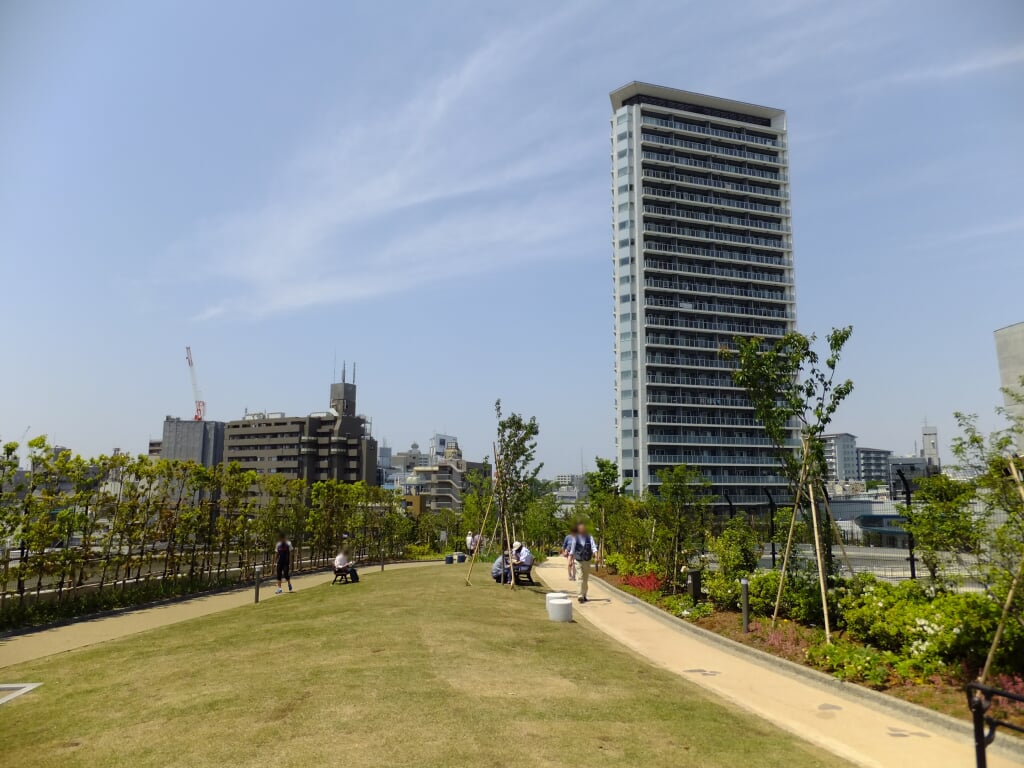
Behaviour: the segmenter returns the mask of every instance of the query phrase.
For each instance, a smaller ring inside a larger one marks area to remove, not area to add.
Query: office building
[[[889,460],[893,452],[889,450],[863,447],[857,447],[856,451],[857,457],[857,478],[864,483],[878,483],[887,488],[889,484]]]
[[[617,457],[622,476],[634,494],[659,487],[657,471],[681,464],[695,466],[711,481],[717,504],[766,505],[766,488],[779,500],[788,492],[775,451],[755,417],[750,400],[732,379],[733,363],[722,360],[719,350],[732,346],[736,336],[776,340],[795,328],[786,123],[785,111],[636,82],[612,92],[611,130]]]
[[[1018,402],[1004,390],[1010,390],[1024,396],[1024,346],[1024,321],[995,331],[996,349],[1000,375],[1000,385],[1004,392],[1004,402],[1011,416],[1022,421],[1024,427],[1024,403]],[[1018,439],[1019,452],[1024,453],[1024,433]]]
[[[264,474],[280,474],[289,479],[300,478],[310,485],[318,481],[331,480],[352,483],[361,481],[374,486],[377,482],[377,444],[371,434],[367,417],[356,414],[356,384],[342,382],[331,385],[329,410],[291,418],[282,413],[248,413],[241,419],[227,423],[224,430],[225,462],[238,462],[242,468]]]
[[[221,464],[224,459],[225,422],[188,420],[167,416],[163,425],[163,435],[159,448],[159,457],[170,460],[191,461],[206,467],[211,467]]]
[[[858,462],[856,442],[856,436],[848,433],[836,433],[834,434],[825,434],[821,436],[826,464],[828,480],[843,483],[858,479]]]

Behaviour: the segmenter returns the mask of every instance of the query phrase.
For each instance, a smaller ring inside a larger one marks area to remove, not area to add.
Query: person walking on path
[[[289,592],[293,591],[292,584],[290,578],[290,572],[292,553],[292,544],[286,537],[285,532],[279,532],[278,541],[275,549],[276,555],[277,585],[276,594],[282,594],[282,580],[287,582]]]
[[[575,563],[577,576],[580,584],[578,601],[585,604],[587,600],[589,575],[591,563],[597,550],[596,542],[588,532],[585,523],[579,523],[569,546],[569,556]]]
[[[568,577],[570,581],[576,581],[576,570],[575,561],[570,552],[571,545],[573,538],[573,533],[571,532],[564,537],[562,547],[562,555],[566,558],[567,564]]]

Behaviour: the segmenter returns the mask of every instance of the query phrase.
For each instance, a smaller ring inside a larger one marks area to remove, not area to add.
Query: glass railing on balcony
[[[675,165],[699,168],[725,173],[729,173],[742,176],[747,176],[782,182],[786,181],[786,174],[782,173],[712,161],[707,161],[673,153],[667,153],[651,151],[643,151],[640,156],[646,160],[669,163]]]
[[[695,330],[716,331],[749,335],[781,337],[785,334],[784,328],[751,324],[734,323],[717,321],[708,321],[701,318],[671,318],[658,315],[646,317],[645,324],[649,326],[660,326],[686,328]]]
[[[786,310],[757,307],[745,307],[741,305],[731,304],[691,301],[675,298],[667,299],[649,295],[645,299],[645,306],[662,307],[687,311],[696,311],[723,314],[763,317],[773,319],[789,319],[794,318],[795,314]]]
[[[673,355],[647,354],[646,359],[648,365],[656,365],[693,368],[700,368],[722,370],[735,370],[737,366],[736,362],[717,358],[701,358]]]
[[[642,186],[643,195],[682,200],[697,203],[755,211],[781,216],[789,213],[788,207],[781,205],[772,205],[721,197],[713,195],[705,195],[675,190],[668,190],[647,186]],[[782,226],[781,231],[789,232],[789,226]]]
[[[759,144],[766,146],[783,147],[783,142],[775,139],[709,127],[676,119],[665,119],[654,117],[650,115],[643,115],[641,119],[642,124],[656,125],[682,131],[715,136],[721,138]]]
[[[649,456],[649,463],[656,463],[730,466],[735,465],[766,466],[764,467],[778,466],[779,460],[773,456],[754,457],[746,456],[715,456],[696,454],[678,454],[660,453],[653,450]]]
[[[672,394],[653,392],[648,392],[648,403],[676,405],[691,405],[715,407],[752,408],[752,404],[749,399],[740,397],[720,396],[709,396],[686,394]]]
[[[767,254],[746,253],[722,248],[704,248],[704,247],[661,242],[656,240],[649,240],[645,238],[642,246],[648,250],[682,254],[720,260],[724,260],[781,267],[791,266],[792,260],[786,257]]]
[[[733,475],[718,475],[710,473],[703,474],[714,486],[734,485],[739,486],[743,485],[762,486],[787,486],[788,482],[782,477],[775,475],[751,475],[747,476]],[[657,485],[661,482],[656,474],[649,474],[649,484]],[[739,496],[733,497],[730,493],[730,498],[734,504],[744,503]],[[767,498],[763,496],[753,498],[759,499],[759,503],[765,503]],[[672,463],[660,461],[650,463],[666,464]],[[776,496],[776,502],[780,497]],[[720,501],[724,503],[724,498]]]
[[[763,429],[763,425],[753,419],[717,417],[709,415],[685,416],[670,414],[655,414],[648,415],[647,424],[675,424],[695,426],[723,426],[759,428]]]
[[[644,231],[655,232],[676,237],[694,238],[712,240],[785,250],[786,246],[782,240],[756,237],[712,230],[695,229],[688,227],[673,227],[646,221],[644,225]]]
[[[679,435],[648,433],[648,442],[666,444],[703,445],[734,445],[771,448],[775,445],[769,438],[752,436],[748,437],[689,435]]]
[[[779,198],[788,197],[781,190],[772,188],[750,185],[718,179],[708,179],[689,175],[670,172],[645,167],[642,170],[645,177],[680,183],[721,189],[739,193],[761,195]]]
[[[777,165],[781,165],[782,161],[776,157],[752,151],[721,146],[703,142],[691,141],[644,132],[640,135],[642,141],[658,145],[679,147],[722,156],[734,157],[745,160],[749,160]]]
[[[643,283],[648,287],[692,293],[702,293],[712,295],[732,296],[781,302],[787,302],[792,301],[785,292],[740,288],[727,285],[723,286],[677,280],[669,280],[654,278],[646,278]]]
[[[763,272],[756,270],[740,270],[717,267],[710,267],[682,262],[669,262],[653,259],[645,259],[645,268],[648,269],[680,272],[689,274],[711,276],[732,279],[766,282],[788,285],[792,285],[792,281],[782,275]]]
[[[739,389],[730,377],[682,376],[673,376],[657,373],[648,373],[646,379],[648,384],[710,388],[717,389]]]
[[[777,232],[784,232],[788,230],[777,222],[767,222],[747,217],[743,218],[719,214],[713,214],[696,211],[686,208],[661,206],[646,204],[642,207],[644,212],[664,216],[682,219],[730,225],[745,229],[756,229]]]

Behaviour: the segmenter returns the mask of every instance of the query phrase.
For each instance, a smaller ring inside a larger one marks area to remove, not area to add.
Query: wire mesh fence
[[[904,528],[903,504],[890,499],[861,496],[835,496],[829,501],[833,520],[831,541],[835,566],[841,575],[848,576],[858,573],[870,573],[881,579],[895,583],[913,578],[928,579],[930,572],[912,538]],[[744,511],[764,543],[760,560],[760,568],[772,568],[781,566],[788,535],[791,517],[789,509],[781,506],[775,511],[766,505],[754,510]],[[985,557],[966,552],[939,552],[931,562],[943,576],[965,590],[982,590],[983,586],[977,575],[986,567]],[[809,515],[805,512],[796,519],[791,557],[814,568],[813,531],[810,524]],[[995,528],[1006,521],[1006,513],[996,513],[987,522]],[[714,521],[712,528],[717,533],[727,521],[729,515],[722,515]]]

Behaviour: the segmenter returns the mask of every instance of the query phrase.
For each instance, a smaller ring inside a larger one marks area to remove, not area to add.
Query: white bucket
[[[552,592],[546,594],[546,608],[550,614],[550,604],[553,599],[565,599],[569,597],[567,593],[561,592]]]
[[[550,620],[558,622],[571,622],[573,618],[572,609],[572,601],[566,598],[555,599],[550,601],[548,611]]]

